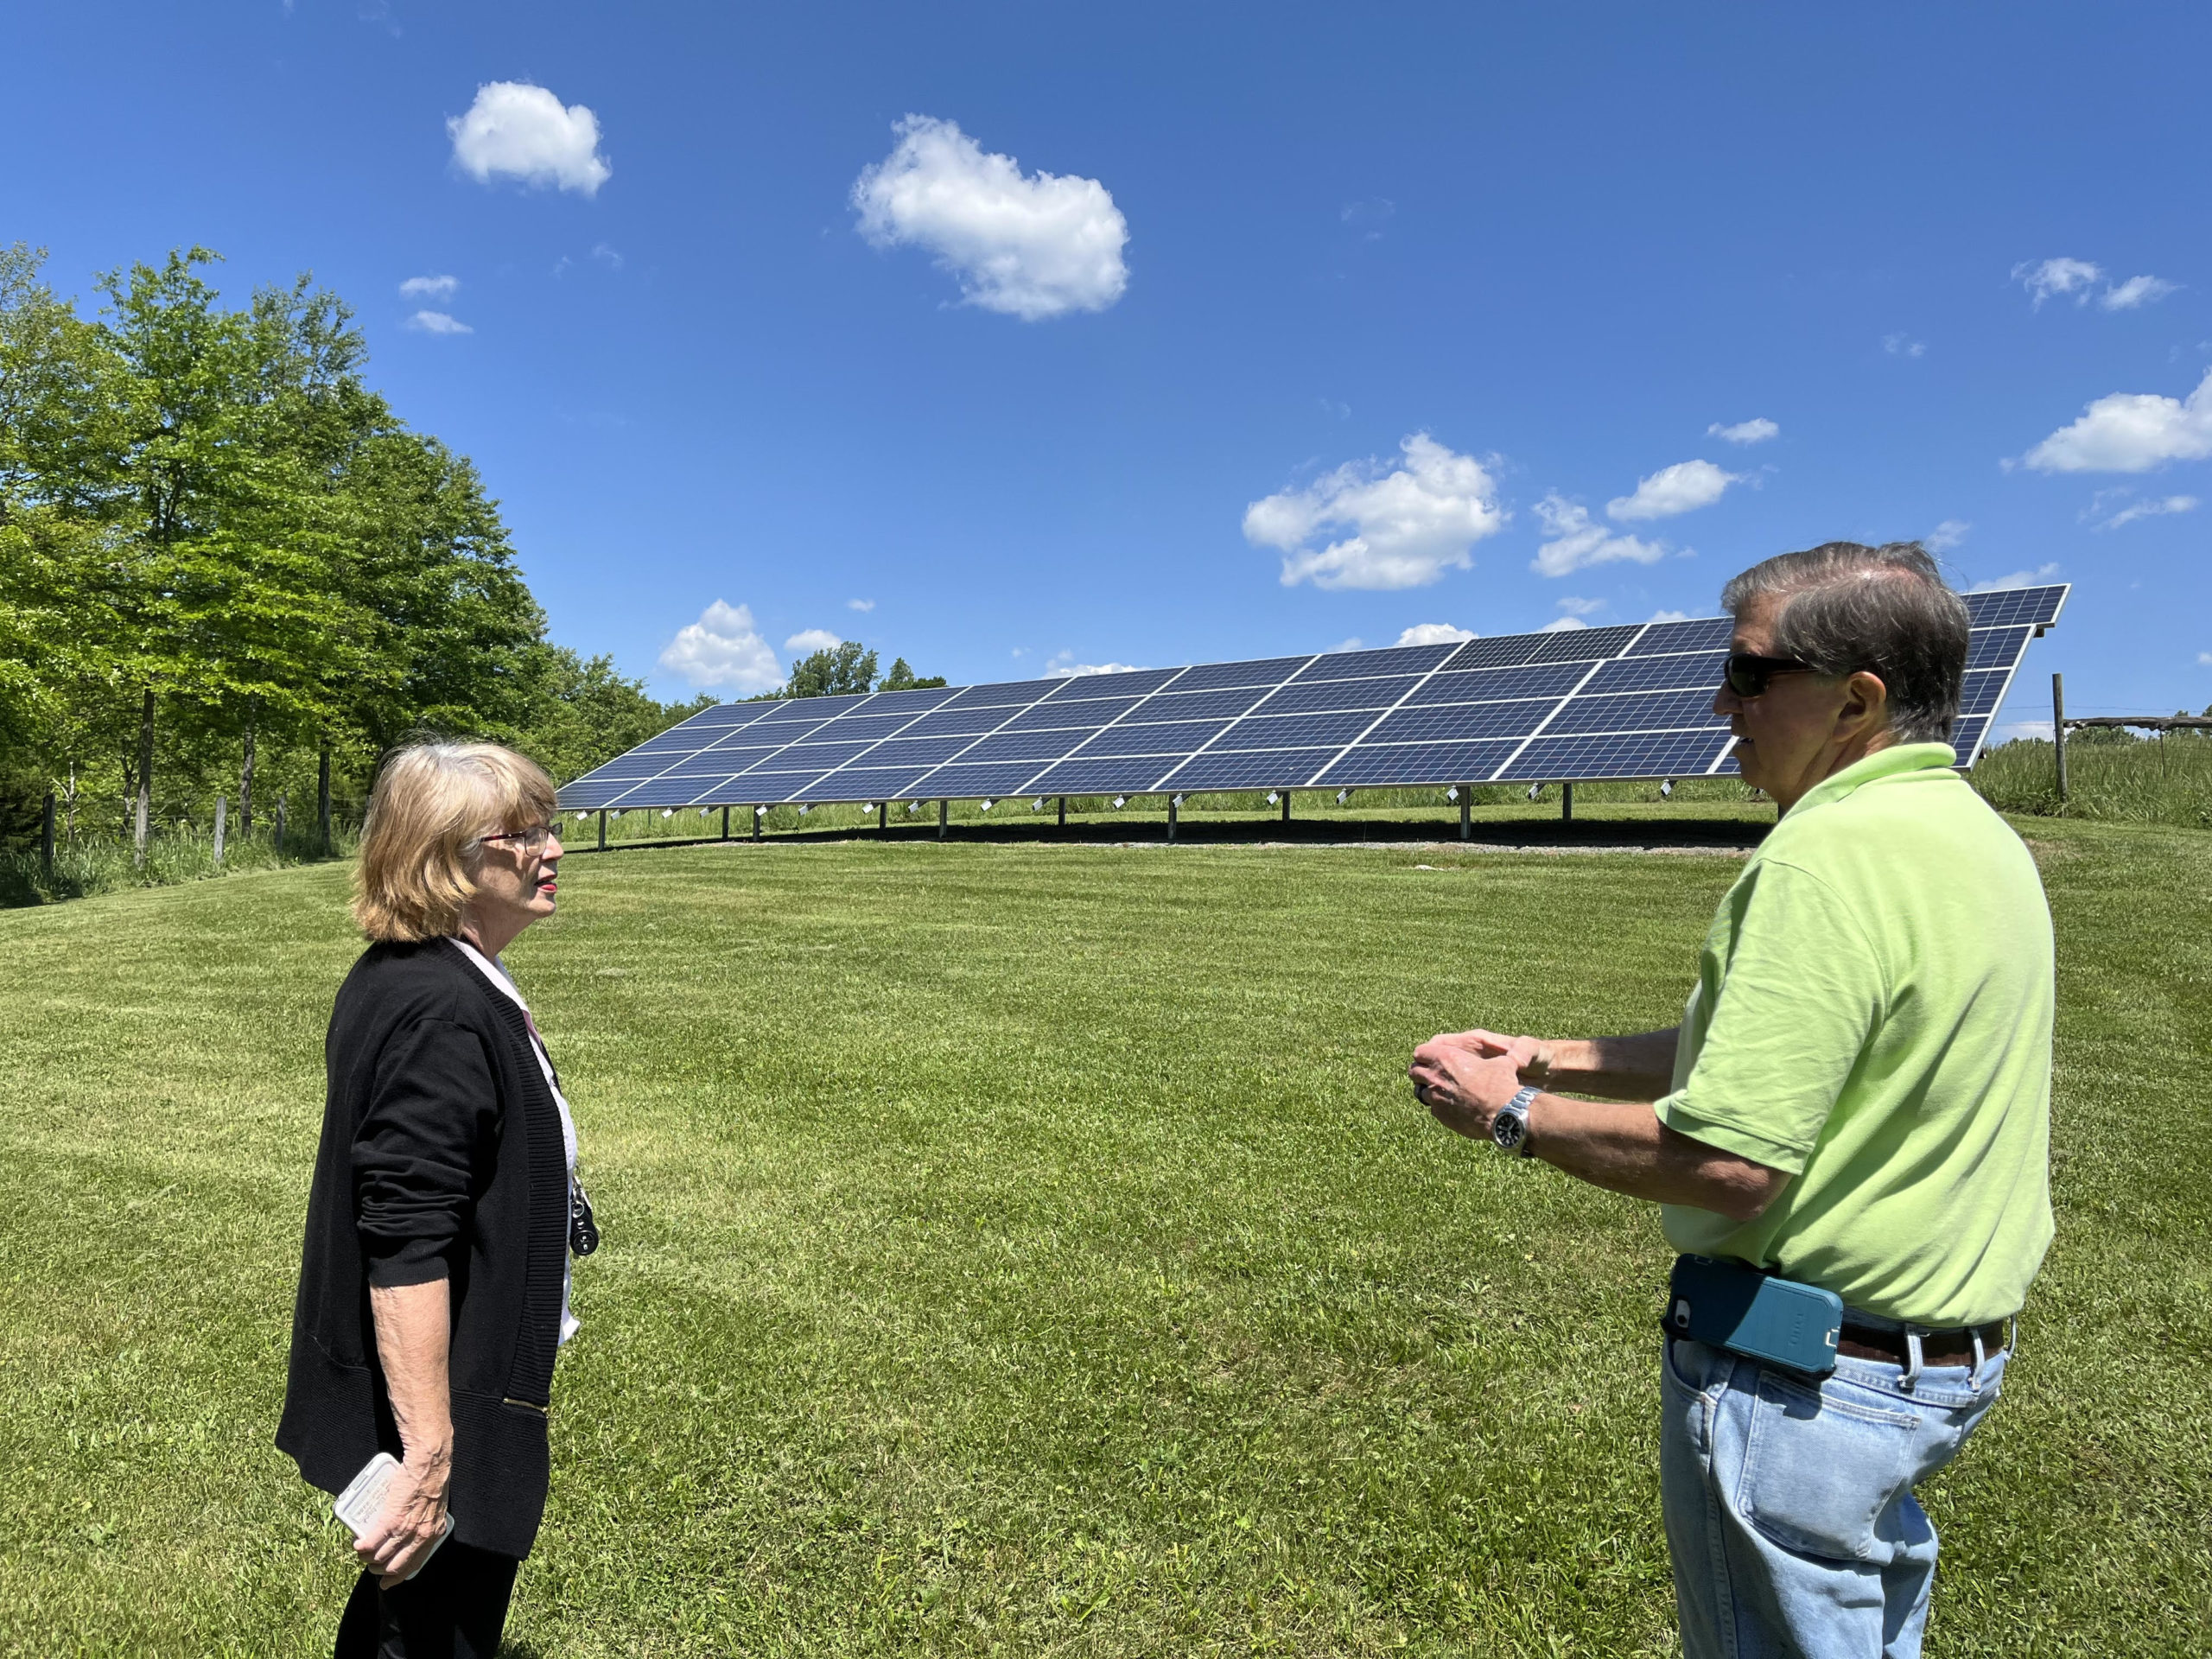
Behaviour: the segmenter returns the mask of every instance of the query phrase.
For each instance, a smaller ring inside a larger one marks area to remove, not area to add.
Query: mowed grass
[[[510,1628],[521,1655],[1666,1654],[1675,1639],[1656,1488],[1656,1310],[1668,1255],[1651,1211],[1446,1135],[1412,1103],[1401,1072],[1413,1043],[1471,1022],[1566,1033],[1670,1023],[1733,858],[1354,849],[953,844],[710,846],[569,860],[560,915],[511,952],[574,1096],[607,1244],[576,1275],[582,1330],[556,1379],[554,1497]],[[341,915],[345,870],[327,865],[0,914],[9,975],[0,1055],[0,1649],[14,1655],[325,1652],[351,1576],[342,1533],[272,1446],[331,994],[358,948]],[[2196,1654],[2212,1645],[2212,912],[2202,832],[2033,823],[2062,942],[2056,1171],[2061,1222],[2003,1407],[1925,1496],[1944,1536],[1934,1654]]]

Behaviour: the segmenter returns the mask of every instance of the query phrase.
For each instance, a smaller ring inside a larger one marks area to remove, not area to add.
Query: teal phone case
[[[1740,1263],[1684,1255],[1675,1264],[1663,1326],[1670,1335],[1691,1338],[1818,1378],[1834,1372],[1842,1319],[1843,1301],[1833,1293],[1790,1281]]]

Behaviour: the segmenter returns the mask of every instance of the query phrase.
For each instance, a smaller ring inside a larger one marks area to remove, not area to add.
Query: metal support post
[[[226,802],[225,797],[219,793],[215,809],[213,837],[213,864],[219,872],[224,861],[226,836]],[[48,825],[50,841],[51,815],[49,810]]]
[[[887,835],[889,821],[889,810],[890,802],[887,799],[877,804],[878,830],[880,835]]]
[[[941,798],[939,804],[938,834],[938,838],[942,841],[947,838],[949,821],[949,800]]]
[[[1292,820],[1292,791],[1287,788],[1282,792],[1281,799],[1281,822],[1287,825]]]
[[[1171,842],[1178,839],[1178,817],[1179,804],[1179,798],[1171,795],[1168,803],[1167,824],[1167,838]]]
[[[53,876],[54,856],[55,827],[55,796],[50,789],[44,796],[42,819],[41,848],[42,868],[46,879],[50,882]],[[221,804],[219,797],[218,813],[218,848],[217,861],[219,865]]]
[[[766,813],[764,808],[756,805],[753,810],[752,825],[752,839],[757,842],[762,840]]]
[[[603,851],[607,849],[607,812],[602,808],[597,814],[597,850]]]
[[[1459,838],[1464,842],[1471,839],[1471,791],[1469,785],[1459,785]]]
[[[1059,828],[1065,829],[1066,823],[1066,798],[1063,796],[1058,798],[1058,823]]]
[[[726,804],[721,808],[721,839],[726,842],[731,838],[730,829],[730,807]]]
[[[1573,816],[1573,782],[1568,781],[1562,785],[1562,804],[1561,822],[1572,823]]]
[[[2058,800],[2063,806],[2068,799],[2069,785],[2065,746],[2066,735],[2063,675],[2055,671],[2052,677],[2053,723],[2056,766],[2056,784]]]

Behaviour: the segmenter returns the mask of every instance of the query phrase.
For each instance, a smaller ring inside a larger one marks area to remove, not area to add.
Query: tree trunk
[[[135,815],[135,861],[143,865],[147,849],[150,811],[150,775],[152,768],[156,704],[156,694],[150,685],[143,692],[137,761],[137,783]]]
[[[256,757],[256,715],[255,700],[250,699],[247,722],[245,728],[238,815],[240,834],[250,835],[252,820],[252,786]]]

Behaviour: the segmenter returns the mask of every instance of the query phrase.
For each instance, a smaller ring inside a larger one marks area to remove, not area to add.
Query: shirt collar
[[[1892,778],[1916,773],[1942,772],[1955,775],[1956,753],[1948,741],[1896,744],[1867,756],[1826,779],[1800,798],[1785,816],[1797,816],[1846,798],[1862,786]]]
[[[499,959],[486,956],[467,940],[456,935],[449,939],[488,981],[528,1014],[527,1004]]]

